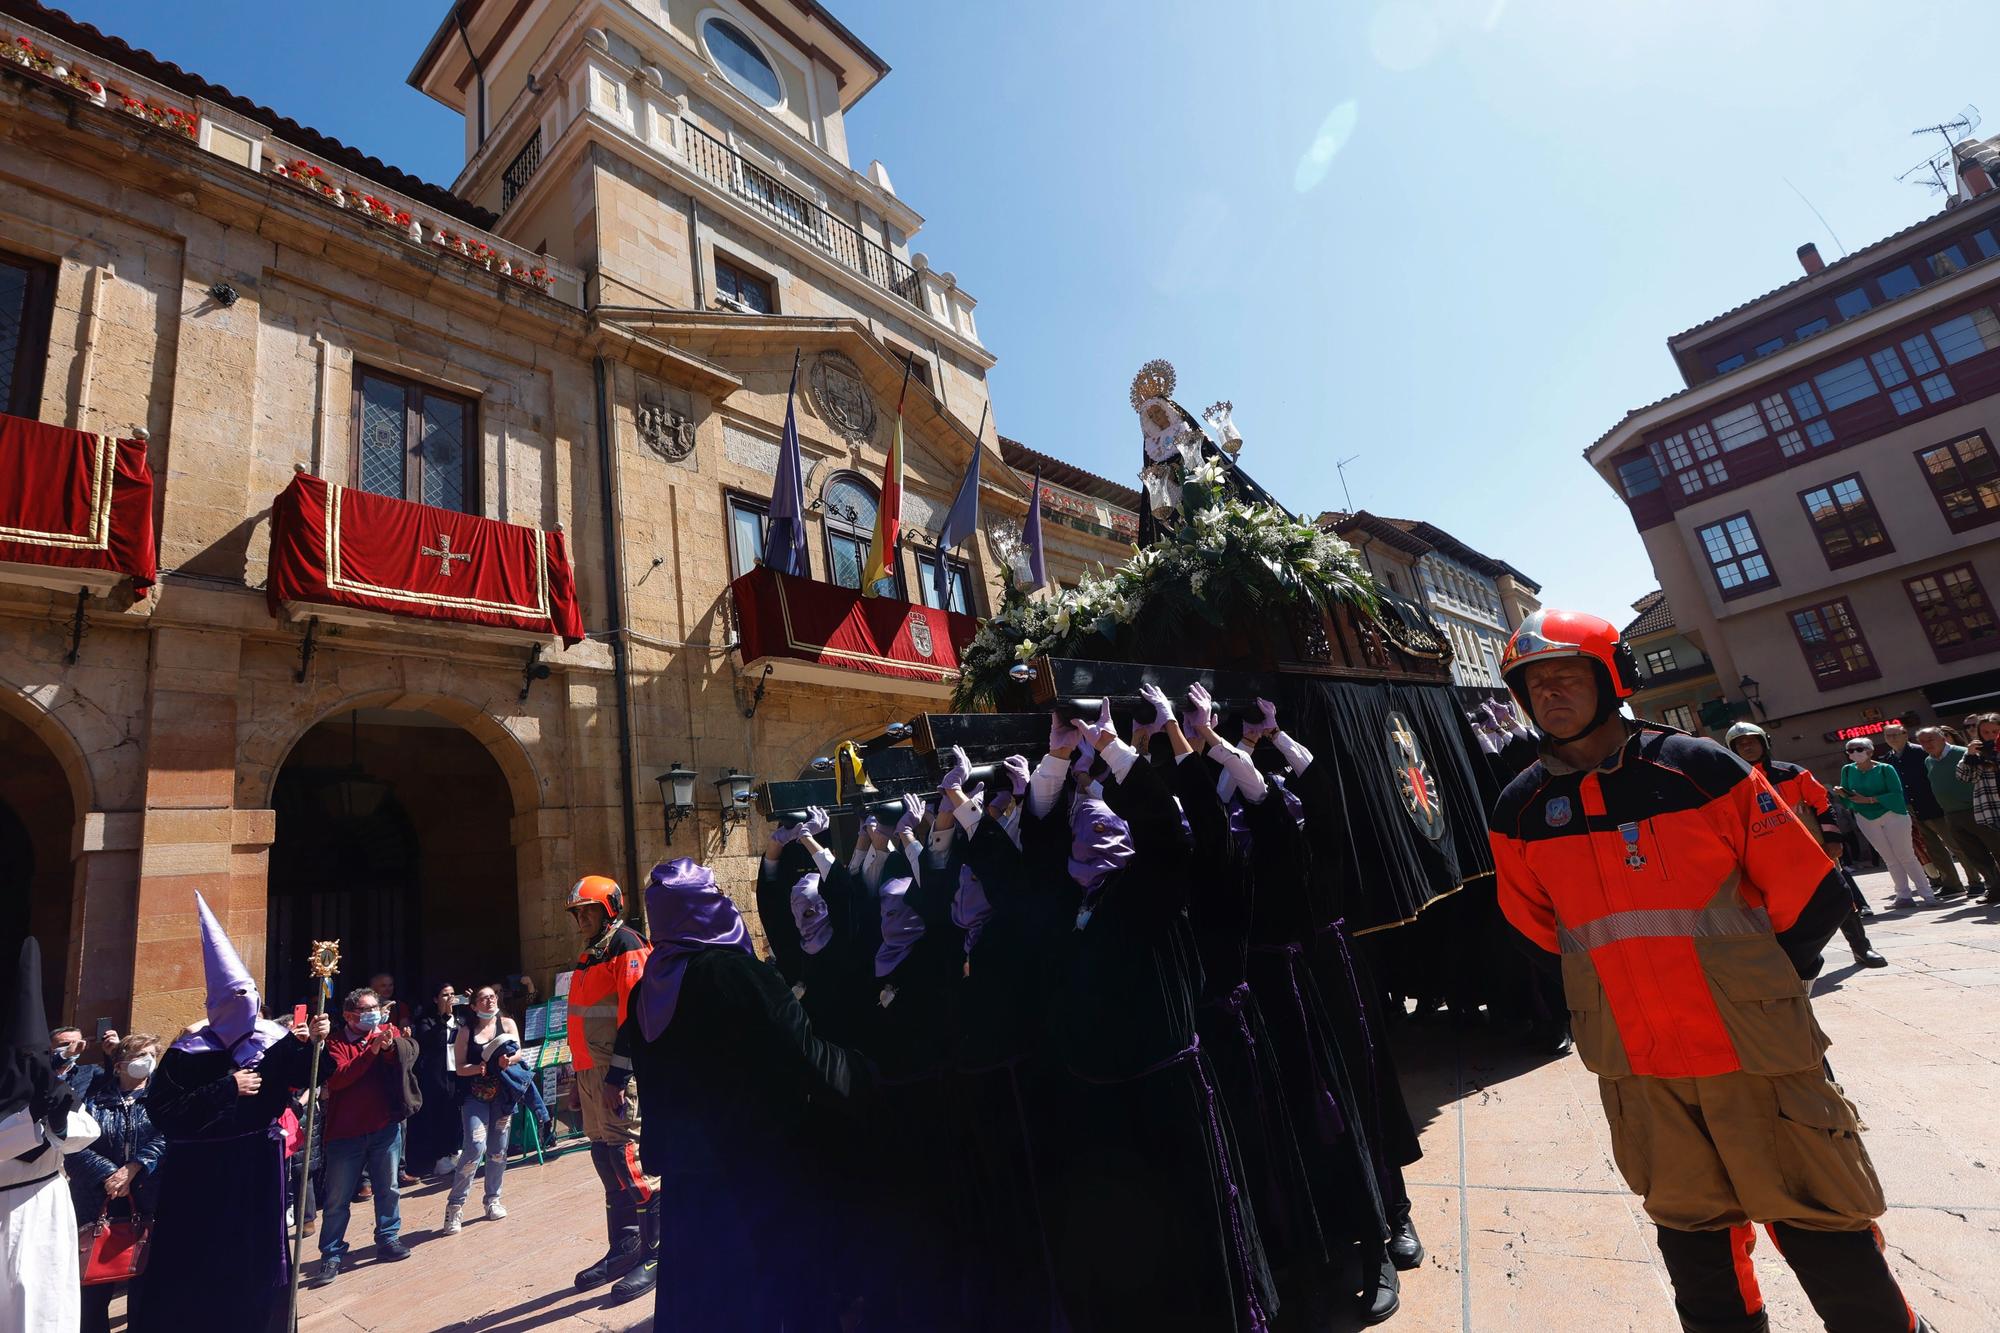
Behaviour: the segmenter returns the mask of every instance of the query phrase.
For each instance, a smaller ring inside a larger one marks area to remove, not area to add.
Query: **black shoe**
[[[316,1274],[305,1283],[309,1288],[320,1289],[331,1285],[340,1271],[341,1261],[336,1257],[327,1257],[320,1260]]]
[[[410,1249],[398,1239],[394,1238],[384,1241],[378,1242],[376,1246],[376,1258],[381,1261],[399,1261],[409,1258],[411,1253]]]
[[[1413,1222],[1406,1214],[1392,1231],[1387,1243],[1387,1255],[1395,1269],[1403,1271],[1414,1270],[1422,1264],[1425,1252]]]
[[[1855,950],[1853,955],[1857,965],[1864,968],[1879,968],[1888,966],[1886,958],[1871,948],[1859,950]]]
[[[1400,1281],[1396,1268],[1386,1254],[1379,1262],[1374,1280],[1363,1291],[1357,1300],[1356,1313],[1364,1327],[1384,1323],[1400,1310]]]
[[[657,1257],[649,1257],[634,1267],[612,1287],[606,1302],[607,1306],[621,1304],[639,1297],[654,1290],[657,1282],[658,1264]]]

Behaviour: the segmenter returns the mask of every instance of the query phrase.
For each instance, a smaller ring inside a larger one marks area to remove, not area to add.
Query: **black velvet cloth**
[[[869,1087],[867,1068],[852,1052],[821,1040],[776,968],[735,950],[702,950],[689,959],[673,1020],[654,1042],[642,1040],[635,1006],[624,1027],[643,1107],[640,1154],[645,1171],[662,1179],[662,1279],[657,1288],[654,1329],[679,1333],[778,1333],[783,1328],[830,1328],[835,1280],[826,1258],[830,1240],[845,1223],[839,1177],[826,1169],[850,1135],[837,1121]]]
[[[1485,838],[1486,816],[1474,755],[1478,744],[1450,687],[1314,680],[1294,685],[1287,731],[1315,754],[1316,761],[1297,784],[1302,800],[1310,787],[1322,788],[1321,805],[1339,812],[1329,824],[1322,818],[1317,827],[1344,830],[1345,838],[1328,844],[1314,864],[1316,891],[1355,932],[1412,920],[1428,903],[1494,868]],[[1407,764],[1391,737],[1390,712],[1400,712],[1415,737],[1428,771],[1428,789],[1444,813],[1442,834],[1434,840],[1421,831],[1405,805],[1400,774]]]
[[[146,1271],[139,1280],[134,1333],[181,1333],[194,1311],[205,1327],[262,1333],[284,1322],[291,1276],[285,1214],[285,1156],[278,1120],[289,1103],[290,1090],[307,1085],[312,1046],[288,1035],[268,1048],[254,1069],[262,1083],[255,1094],[238,1096],[228,1052],[167,1050],[147,1087],[147,1115],[167,1139],[160,1172],[158,1209]]]

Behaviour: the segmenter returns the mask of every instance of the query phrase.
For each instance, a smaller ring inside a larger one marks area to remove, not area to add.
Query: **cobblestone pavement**
[[[1423,1134],[1425,1157],[1409,1171],[1427,1261],[1404,1279],[1404,1309],[1386,1328],[1431,1333],[1574,1330],[1578,1333],[1675,1333],[1678,1327],[1648,1224],[1614,1169],[1593,1079],[1574,1058],[1534,1057],[1498,1032],[1405,1024],[1399,1044],[1407,1094]],[[1815,992],[1820,1021],[1835,1042],[1829,1057],[1869,1125],[1868,1142],[1893,1207],[1882,1223],[1894,1268],[1912,1302],[1944,1333],[2000,1330],[2000,1077],[2000,910],[1963,906],[1876,915],[1870,932],[1892,966],[1875,972],[1853,969],[1837,937]],[[507,1174],[508,1219],[491,1223],[474,1218],[457,1237],[440,1235],[443,1186],[426,1185],[404,1195],[404,1235],[415,1256],[402,1264],[374,1264],[363,1210],[356,1213],[357,1264],[326,1291],[303,1294],[305,1333],[392,1333],[629,1330],[647,1327],[650,1302],[606,1311],[601,1293],[575,1293],[570,1275],[602,1252],[601,1191],[585,1155],[574,1153]],[[1775,1331],[1819,1329],[1789,1271],[1765,1243],[1755,1255]],[[1886,877],[1863,878],[1872,902],[1887,902]]]

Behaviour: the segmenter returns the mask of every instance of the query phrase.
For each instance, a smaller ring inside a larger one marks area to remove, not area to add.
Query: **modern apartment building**
[[[1679,632],[1710,659],[1725,695],[1773,726],[1781,750],[1796,761],[1835,764],[1843,734],[1870,731],[1891,715],[1953,720],[2000,697],[2000,632],[1988,594],[2000,577],[2000,285],[2000,143],[1972,141],[1957,148],[1958,188],[1934,215],[1833,264],[1801,246],[1802,276],[1668,340],[1686,387],[1628,415],[1586,451],[1587,460],[1627,503]]]

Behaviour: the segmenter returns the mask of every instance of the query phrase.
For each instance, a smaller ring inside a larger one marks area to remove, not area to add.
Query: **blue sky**
[[[996,418],[1005,433],[1123,481],[1137,469],[1138,428],[1125,397],[1136,367],[1156,355],[1174,361],[1188,408],[1229,397],[1246,440],[1243,464],[1295,510],[1343,507],[1335,461],[1358,454],[1346,473],[1356,507],[1431,521],[1542,581],[1545,601],[1618,615],[1654,582],[1626,512],[1578,455],[1625,412],[1678,387],[1664,338],[1796,276],[1795,246],[1813,239],[1829,260],[1915,221],[1939,203],[1896,177],[1939,144],[1908,133],[1987,100],[2000,127],[1984,31],[1966,5],[1602,0],[1431,0],[979,5],[916,0],[828,0],[832,9],[895,68],[850,117],[855,166],[878,157],[927,224],[916,245],[978,297],[981,338],[1001,358],[993,376]],[[70,0],[73,14],[413,172],[447,184],[461,163],[460,121],[402,82],[445,7],[443,0],[330,6]]]

